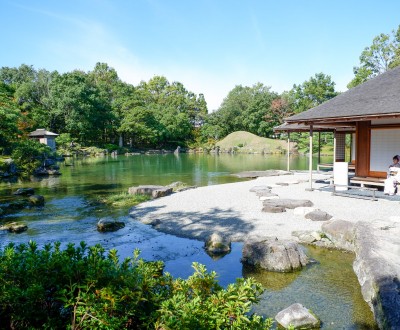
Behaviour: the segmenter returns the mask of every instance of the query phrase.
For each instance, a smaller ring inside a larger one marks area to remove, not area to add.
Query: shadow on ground
[[[230,237],[234,240],[240,236],[247,236],[254,228],[254,226],[243,220],[240,213],[230,208],[228,209],[215,208],[211,209],[206,212],[183,212],[185,211],[163,213],[159,211],[164,207],[148,207],[142,206],[139,208],[134,208],[130,210],[130,215],[133,219],[150,224],[156,229],[166,233],[173,234],[180,237],[203,239],[215,232],[220,232]]]

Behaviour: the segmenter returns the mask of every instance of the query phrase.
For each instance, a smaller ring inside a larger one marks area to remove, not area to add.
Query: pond
[[[320,316],[323,322],[322,329],[374,329],[375,325],[371,312],[367,304],[363,301],[357,279],[352,269],[353,254],[336,251],[308,248],[308,254],[318,262],[298,273],[292,274],[280,274],[265,272],[255,272],[244,268],[240,262],[242,243],[233,243],[231,253],[217,260],[213,259],[206,254],[203,248],[203,242],[181,238],[159,232],[150,227],[129,218],[127,209],[113,210],[93,204],[93,199],[99,195],[127,191],[128,187],[143,184],[156,184],[165,185],[179,180],[189,185],[200,186],[242,181],[230,174],[247,170],[286,169],[286,157],[281,155],[222,155],[169,154],[165,155],[147,155],[70,159],[61,164],[62,176],[38,179],[33,182],[0,182],[0,203],[13,198],[11,194],[19,187],[34,187],[37,194],[45,195],[46,205],[40,209],[26,209],[2,218],[1,222],[22,221],[28,225],[28,231],[20,234],[0,233],[0,248],[9,242],[22,243],[34,240],[40,244],[56,241],[60,241],[64,246],[69,242],[78,243],[84,239],[90,246],[100,242],[105,248],[116,248],[121,258],[131,256],[134,249],[138,247],[144,260],[164,260],[166,271],[177,277],[187,277],[192,273],[191,264],[195,261],[206,265],[208,270],[215,270],[219,275],[220,284],[224,286],[235,281],[237,277],[252,276],[262,283],[266,290],[261,301],[254,309],[257,313],[272,317],[280,310],[296,302],[300,302]],[[105,215],[126,222],[126,227],[114,233],[99,233],[96,229],[96,222]],[[291,168],[300,170],[308,168],[308,158],[299,156],[291,158]],[[329,163],[330,158],[321,160]]]

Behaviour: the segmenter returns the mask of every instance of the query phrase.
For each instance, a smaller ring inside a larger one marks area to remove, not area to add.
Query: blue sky
[[[261,82],[277,92],[291,89],[294,83],[298,85],[320,71],[331,76],[339,91],[346,91],[346,86],[353,76],[353,66],[358,65],[361,52],[379,33],[389,33],[400,24],[400,1],[370,1],[284,0],[280,1],[192,0],[0,0],[2,41],[0,56],[0,66],[17,67],[22,64],[32,65],[37,69],[43,68],[63,72],[79,69],[86,71],[92,70],[97,62],[105,62],[116,69],[121,80],[137,85],[141,80],[147,81],[155,75],[165,75],[170,82],[179,81],[189,90],[197,94],[204,93],[210,111],[218,108],[223,99],[234,86],[239,84],[249,86]]]

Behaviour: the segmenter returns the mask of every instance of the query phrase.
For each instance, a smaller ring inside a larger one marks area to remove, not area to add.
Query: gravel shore
[[[310,185],[308,181],[309,177],[308,173],[301,172],[290,175],[263,177],[243,182],[202,187],[177,193],[141,204],[131,210],[130,215],[134,218],[146,223],[152,224],[158,230],[178,236],[203,240],[214,231],[222,233],[231,238],[232,241],[244,241],[251,236],[263,237],[268,236],[274,236],[280,239],[292,238],[292,232],[300,230],[320,230],[322,222],[309,220],[296,214],[290,209],[283,213],[268,213],[262,212],[262,202],[250,188],[257,186],[267,186],[272,187],[272,192],[276,194],[281,198],[298,199],[304,199],[312,201],[315,207],[332,215],[334,219],[348,220],[352,222],[365,221],[372,223],[379,220],[388,220],[393,214],[394,209],[399,208],[399,202],[381,199],[377,201],[339,196],[332,196],[330,192],[325,192],[320,189],[328,185],[324,183],[313,183],[314,191],[307,191]],[[315,174],[312,179],[321,180],[327,179],[330,175],[322,174]],[[289,184],[287,186],[277,185],[277,183]]]

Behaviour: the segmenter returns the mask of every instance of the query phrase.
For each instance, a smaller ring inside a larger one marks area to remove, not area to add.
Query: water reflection
[[[247,265],[243,265],[242,272],[243,277],[246,278],[250,277],[254,278],[257,282],[261,283],[265,289],[272,291],[279,291],[285,288],[290,285],[293,281],[297,279],[301,271],[297,271],[292,273],[285,273],[273,272],[262,270],[255,269]]]
[[[220,284],[224,286],[234,282],[236,278],[252,276],[262,283],[266,290],[259,305],[253,309],[262,315],[273,316],[279,311],[297,301],[312,309],[324,322],[323,329],[374,329],[374,323],[369,308],[362,298],[359,285],[351,266],[354,256],[336,251],[309,249],[310,256],[320,262],[299,272],[290,274],[255,272],[243,267],[240,262],[242,243],[232,243],[232,252],[218,259],[211,258],[203,249],[203,242],[181,238],[161,233],[128,217],[128,209],[112,210],[97,205],[90,202],[98,195],[126,191],[128,187],[143,184],[165,185],[175,181],[181,181],[187,184],[200,186],[243,181],[229,174],[249,170],[286,169],[286,157],[279,155],[202,155],[182,154],[178,155],[165,155],[102,157],[78,159],[68,158],[61,166],[62,176],[42,178],[27,182],[15,179],[0,183],[0,204],[16,197],[11,194],[19,187],[33,187],[36,193],[45,196],[46,203],[44,208],[25,209],[2,218],[2,222],[21,221],[27,223],[29,228],[27,232],[19,234],[0,233],[0,248],[9,242],[26,243],[33,239],[41,245],[59,240],[63,246],[71,242],[77,244],[84,239],[90,246],[101,242],[107,249],[116,248],[121,258],[131,256],[135,248],[142,250],[141,256],[147,260],[164,260],[166,270],[174,276],[185,278],[192,274],[191,264],[195,261],[206,265],[207,269],[218,273]],[[126,227],[114,233],[99,233],[96,229],[96,222],[103,216],[109,216],[126,223]],[[291,169],[306,169],[308,165],[308,157],[291,157]]]

